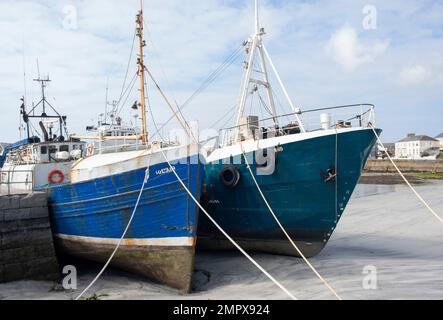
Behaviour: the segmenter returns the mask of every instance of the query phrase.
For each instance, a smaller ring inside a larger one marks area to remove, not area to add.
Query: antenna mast
[[[39,82],[41,86],[42,96],[42,101],[41,99],[43,113],[42,114],[42,115],[46,115],[46,104],[47,102],[45,94],[45,89],[47,85],[47,83],[51,82],[51,81],[48,76],[46,79],[44,79],[40,78],[40,75],[38,79],[33,79],[33,81],[38,82]]]
[[[267,94],[267,98],[275,125],[278,126],[278,116],[276,110],[272,87],[269,80],[268,70],[266,63],[266,59],[268,60],[289,103],[295,114],[295,117],[303,133],[305,130],[301,121],[297,114],[299,111],[292,102],[275,68],[263,42],[263,36],[266,34],[264,28],[260,28],[259,11],[259,1],[255,0],[255,28],[254,32],[245,43],[245,50],[248,56],[248,58],[244,65],[245,67],[244,76],[242,82],[236,125],[237,130],[236,135],[240,139],[239,130],[244,112],[247,98],[251,91],[249,90],[252,83],[253,88],[252,93],[258,91],[258,87],[261,86],[265,88]],[[261,79],[254,79],[253,77],[254,65],[257,55],[260,68]]]
[[[256,31],[255,29],[256,34],[258,34],[260,30],[258,29],[260,29],[259,14],[259,5],[258,0],[255,0],[255,21]]]
[[[254,87],[253,92],[258,91],[258,86],[263,86],[266,90],[268,101],[274,121],[275,125],[278,125],[278,121],[274,98],[271,85],[269,81],[268,72],[266,65],[265,56],[263,49],[263,42],[262,37],[265,33],[264,29],[260,28],[259,13],[259,4],[258,0],[255,0],[255,15],[254,32],[245,43],[245,49],[248,56],[248,61],[245,62],[245,72],[243,80],[236,125],[238,128],[241,124],[241,120],[244,114],[245,107],[247,98],[250,93],[249,87],[252,83]],[[253,79],[254,64],[257,53],[259,56],[260,72],[262,76],[261,79]]]
[[[141,1],[141,8],[138,14],[136,19],[137,27],[137,36],[139,40],[139,56],[137,61],[138,65],[138,74],[140,81],[140,102],[139,102],[141,114],[141,130],[142,142],[146,144],[147,142],[147,135],[146,112],[146,108],[145,85],[145,68],[143,60],[143,47],[146,45],[143,39],[143,4]]]

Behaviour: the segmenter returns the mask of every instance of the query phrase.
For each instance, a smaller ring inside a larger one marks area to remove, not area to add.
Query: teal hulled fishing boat
[[[278,137],[259,142],[269,148],[279,149],[275,154],[275,169],[271,175],[256,175],[256,179],[271,207],[286,230],[305,255],[314,256],[322,250],[330,238],[342,216],[359,179],[370,152],[376,141],[373,131],[368,128],[350,128],[334,131],[322,131]],[[215,151],[212,157],[219,159],[207,164],[205,168],[205,183],[203,193],[204,206],[217,222],[246,249],[261,251],[279,254],[298,255],[275,221],[257,189],[239,147],[232,146],[229,150],[233,157],[233,163],[240,159],[236,164],[227,164],[226,159]],[[202,248],[223,249],[232,248],[228,242],[202,214],[199,224],[199,243]],[[257,141],[252,140],[244,143],[244,150],[247,158],[256,159],[260,150],[256,149]],[[248,161],[254,173],[261,168],[256,162]]]
[[[322,250],[330,238],[345,210],[376,140],[373,129],[375,122],[374,106],[369,104],[352,105],[303,111],[294,105],[279,75],[263,42],[264,29],[259,27],[257,2],[255,31],[244,44],[247,55],[236,124],[231,128],[222,130],[214,145],[204,148],[207,152],[202,199],[203,205],[224,230],[246,249],[289,255],[298,255],[282,231],[266,204],[266,200],[289,235],[305,255],[314,256]],[[201,215],[199,226],[198,247],[209,249],[226,249],[233,247],[205,216]],[[292,110],[290,114],[279,115],[276,110],[275,91],[270,82],[267,63],[271,66],[280,88]],[[260,120],[257,116],[245,115],[247,101],[258,101],[263,109],[270,114],[270,118]],[[256,179],[259,187],[255,183],[252,173]],[[247,165],[251,165],[252,175]],[[313,123],[313,119],[320,120]]]

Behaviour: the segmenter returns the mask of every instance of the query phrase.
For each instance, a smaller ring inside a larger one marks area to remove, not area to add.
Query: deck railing
[[[256,129],[256,133],[252,135],[254,139],[261,139],[264,131],[267,136],[281,136],[301,132],[299,124],[296,120],[296,115],[299,117],[306,131],[311,132],[329,129],[353,127],[368,127],[375,124],[375,106],[372,104],[355,104],[339,106],[313,109],[304,111],[282,115],[259,120]],[[231,145],[236,143],[241,138],[241,131],[247,127],[245,125],[241,125],[219,130],[218,144],[221,146]]]
[[[5,194],[10,195],[16,191],[32,191],[33,187],[33,181],[34,179],[33,174],[33,170],[8,170],[4,169],[0,169],[0,194]],[[26,174],[26,178],[23,180],[16,180],[14,176],[15,172],[19,174],[24,173]],[[23,188],[14,189],[14,185],[21,185],[23,184],[26,186]]]

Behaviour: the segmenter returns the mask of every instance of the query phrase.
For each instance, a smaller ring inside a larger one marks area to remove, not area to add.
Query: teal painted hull
[[[281,145],[282,149],[278,154],[275,173],[269,176],[256,175],[257,180],[266,198],[282,224],[307,256],[313,256],[319,253],[327,243],[341,218],[356,186],[368,157],[376,141],[372,129],[339,133],[338,137],[334,134]],[[278,254],[297,255],[271,215],[259,193],[243,159],[243,163],[234,165],[240,172],[241,177],[237,186],[233,188],[227,187],[221,183],[220,176],[221,170],[228,166],[221,163],[210,163],[205,166],[205,181],[203,189],[203,205],[215,220],[237,241],[246,249]],[[228,249],[232,248],[228,242],[205,216],[201,214],[198,233],[199,237],[198,247],[205,249]],[[336,168],[337,180],[325,182],[325,174],[329,168]],[[256,172],[255,165],[251,165],[254,175]]]

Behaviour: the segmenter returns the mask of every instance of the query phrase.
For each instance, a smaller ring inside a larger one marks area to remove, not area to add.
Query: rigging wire
[[[263,98],[260,93],[261,92],[257,92],[257,93],[259,97],[259,99],[264,108],[268,113],[270,116],[274,116],[273,115]]]
[[[126,103],[129,98],[130,94],[131,94],[136,82],[137,78],[137,73],[136,71],[131,81],[128,85],[128,86],[125,91],[124,96],[126,95],[126,97],[124,101],[121,105],[119,110],[118,110],[117,114],[119,114],[121,113],[123,109],[126,104]]]
[[[129,70],[132,59],[134,48],[136,36],[136,28],[134,31],[134,34],[132,42],[130,54],[126,69],[125,76],[121,90],[120,96],[116,107],[118,108],[122,99],[124,95],[125,87],[127,79],[129,72]]]
[[[176,96],[174,92],[171,88],[172,88],[171,82],[165,71],[165,69],[162,64],[158,52],[157,48],[152,38],[148,27],[144,19],[143,21],[144,27],[149,41],[152,46],[152,50],[154,54],[155,59],[156,59],[161,71],[164,78],[168,86],[169,90],[172,94],[174,101],[175,104],[178,108],[178,104]]]
[[[229,67],[235,62],[240,54],[242,46],[240,48],[235,50],[217,69],[213,71],[196,91],[181,105],[178,109],[165,123],[161,125],[160,130],[162,130],[165,126],[169,124],[172,119],[180,112],[181,113],[190,103],[194,99],[211,84]],[[152,137],[149,138],[152,139]]]
[[[237,106],[236,104],[231,108],[230,108],[226,114],[225,114],[210,126],[210,128],[216,128],[216,126],[228,116],[232,113],[232,115],[229,119],[229,120],[233,118]],[[224,127],[224,126],[225,125],[221,126]]]
[[[241,46],[236,49],[219,67],[210,74],[196,91],[185,101],[181,107],[182,109],[186,106],[194,99],[211,84],[215,81],[217,77],[236,61],[242,50],[243,46],[242,44]]]

